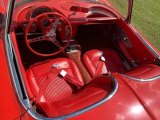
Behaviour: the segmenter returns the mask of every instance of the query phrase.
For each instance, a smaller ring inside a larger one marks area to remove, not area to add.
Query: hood
[[[135,94],[135,96],[139,101],[145,110],[151,118],[155,120],[156,119],[158,120],[160,117],[160,79],[155,80],[146,82],[135,81],[127,78],[125,77],[119,76],[119,78],[123,79],[124,82],[125,80],[126,85],[129,87],[133,94]]]

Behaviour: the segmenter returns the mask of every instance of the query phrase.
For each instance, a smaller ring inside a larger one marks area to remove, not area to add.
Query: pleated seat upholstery
[[[42,112],[42,113],[48,117],[55,117],[65,115],[77,111],[90,105],[95,103],[103,98],[111,91],[112,87],[111,82],[107,80],[106,81],[106,77],[101,77],[100,79],[102,80],[96,80],[100,78],[98,78],[94,79],[90,84],[86,85],[85,86],[81,75],[76,65],[72,60],[65,58],[59,58],[52,60],[41,63],[36,64],[29,68],[26,73],[27,77],[26,84],[30,99],[34,101],[37,109]],[[63,76],[64,72],[66,74]],[[70,77],[65,77],[65,76],[69,76]]]

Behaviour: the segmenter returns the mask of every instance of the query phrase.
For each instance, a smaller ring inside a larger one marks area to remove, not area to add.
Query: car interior
[[[117,15],[117,13],[110,8],[103,5],[96,6],[92,4],[85,3],[84,7],[80,7],[76,4],[84,4],[83,2],[72,3],[64,2],[59,5],[50,5],[46,1],[46,4],[39,2],[37,3],[29,3],[27,7],[19,8],[17,7],[14,12],[13,23],[11,30],[12,31],[11,35],[21,70],[25,77],[24,82],[29,98],[34,110],[42,116],[51,117],[56,117],[70,114],[88,107],[102,100],[113,93],[115,89],[115,82],[112,80],[115,73],[128,76],[132,79],[148,79],[157,76],[160,69],[159,62],[154,54],[145,46],[140,37],[138,37],[136,32],[131,29],[132,26],[127,26],[125,20]]]

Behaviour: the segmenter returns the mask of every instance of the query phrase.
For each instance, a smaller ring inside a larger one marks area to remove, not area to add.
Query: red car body
[[[112,98],[102,104],[80,114],[77,114],[69,117],[53,118],[49,119],[57,119],[80,120],[125,120],[143,120],[160,119],[160,68],[159,66],[152,66],[155,68],[149,67],[143,67],[139,70],[135,70],[135,75],[140,73],[144,75],[142,79],[133,80],[132,77],[127,77],[123,74],[116,72],[112,74],[118,82],[118,89]],[[0,120],[25,119],[23,120],[44,119],[43,117],[38,118],[33,115],[30,110],[25,108],[18,96],[17,92],[17,88],[15,88],[13,78],[15,73],[10,70],[11,64],[9,61],[7,52],[6,47],[6,34],[4,34],[4,29],[0,30],[1,34],[0,43],[0,53],[1,57],[0,64],[0,105],[1,103],[0,112]],[[131,49],[133,57],[135,55],[139,61],[140,66],[148,65],[155,62],[160,63],[160,57],[159,51],[155,49],[153,45],[150,43],[130,24],[132,8],[132,0],[130,0],[129,8],[129,12],[127,20],[124,20],[117,12],[110,8],[105,8],[107,9],[115,15],[115,17],[105,18],[107,17],[101,18],[87,18],[84,16],[85,10],[91,7],[98,6],[93,3],[89,3],[83,2],[79,3],[76,1],[73,3],[77,4],[81,4],[82,8],[79,8],[79,12],[78,15],[74,17],[71,19],[75,19],[75,23],[72,21],[74,23],[75,27],[80,24],[94,24],[95,20],[99,19],[99,23],[103,22],[104,20],[110,22],[116,21],[117,23],[123,30],[127,36],[131,41],[134,47]],[[17,18],[16,14],[27,6],[34,4],[34,2],[29,2],[18,7],[14,11],[12,19],[21,22],[26,11],[24,10],[18,18]],[[52,7],[64,14],[66,16],[70,15],[70,11],[66,10],[69,6],[69,4],[66,4],[62,7],[67,7],[63,10],[59,1],[60,0],[52,0],[55,2],[52,5]],[[76,22],[76,19],[77,16],[79,17],[84,19],[86,23],[80,23],[80,21]],[[6,8],[2,6],[0,10],[2,14],[6,14]],[[50,1],[46,1],[43,6],[52,4],[51,3]],[[76,29],[73,28],[73,34],[76,34]],[[20,55],[16,58],[20,61]],[[18,47],[14,49],[18,52]],[[26,74],[23,70],[22,75]],[[97,7],[101,7],[104,5],[100,5]],[[0,3],[5,2],[1,0]],[[101,0],[101,2],[106,2],[103,0]],[[38,0],[36,1],[38,4]],[[7,1],[5,4],[7,5]],[[139,48],[141,48],[141,52]]]

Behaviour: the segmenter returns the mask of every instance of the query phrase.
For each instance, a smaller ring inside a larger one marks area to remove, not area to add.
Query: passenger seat
[[[92,50],[91,50],[85,53],[82,59],[83,59],[83,62],[86,68],[90,74],[92,78],[93,78],[99,75],[106,74],[110,72],[112,73],[115,72],[124,73],[126,70],[123,64],[123,62],[119,55],[114,50],[110,49],[103,49],[99,50],[96,49]]]

